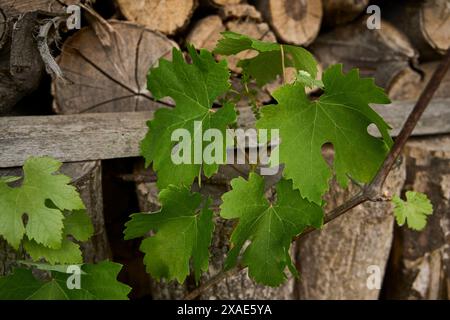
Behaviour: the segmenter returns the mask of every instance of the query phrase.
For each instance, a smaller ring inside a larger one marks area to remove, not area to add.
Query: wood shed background
[[[331,0],[108,0],[82,1],[82,30],[70,31],[65,28],[65,5],[81,3],[76,0],[0,0],[0,175],[20,174],[20,167],[29,155],[51,155],[65,162],[62,171],[72,177],[88,208],[96,229],[95,237],[83,248],[85,260],[91,262],[109,259],[125,264],[120,279],[133,287],[131,298],[181,298],[195,287],[191,278],[183,285],[153,281],[145,272],[138,241],[123,241],[123,228],[131,213],[158,209],[154,173],[143,169],[137,147],[146,130],[145,123],[155,109],[165,107],[166,101],[155,101],[146,87],[146,72],[162,57],[170,57],[172,47],[185,48],[188,42],[199,48],[212,49],[223,31],[230,30],[263,40],[304,46],[315,55],[323,69],[334,63],[343,63],[346,70],[357,67],[364,76],[374,77],[378,85],[384,87],[394,102],[391,107],[376,108],[393,126],[396,134],[450,42],[450,0],[403,1]],[[427,194],[433,203],[434,211],[425,230],[419,233],[395,226],[390,203],[386,201],[364,204],[293,245],[292,255],[301,274],[300,279],[291,279],[280,288],[269,288],[256,285],[242,272],[225,280],[201,295],[204,299],[450,299],[450,74],[448,74],[406,148],[401,161],[391,173],[384,188],[386,199],[413,189]],[[220,271],[229,245],[227,239],[234,225],[222,221],[217,224],[212,250],[211,267],[203,281]],[[204,181],[200,191],[214,195],[214,205],[218,207],[221,195],[229,189],[229,181],[238,174],[232,168],[223,167],[217,179]],[[7,274],[21,256],[0,239],[0,275]],[[335,185],[326,197],[329,209],[341,203],[356,191],[357,185],[344,192]],[[370,30],[366,24],[366,10],[371,4],[381,7],[381,29]],[[242,100],[239,104],[239,126],[250,127],[254,121],[249,104]],[[383,280],[381,289],[368,289],[367,282],[370,266],[378,266]],[[268,85],[258,92],[257,103],[261,105],[272,102],[270,94],[280,82]],[[233,85],[239,86],[239,69],[234,58],[227,58],[233,74]],[[331,157],[332,150],[325,151]]]

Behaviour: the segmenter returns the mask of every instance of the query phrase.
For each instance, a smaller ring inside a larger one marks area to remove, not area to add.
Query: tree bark
[[[403,0],[399,1],[390,1],[385,10],[386,14],[382,16],[407,34],[414,47],[418,50],[422,61],[434,60],[438,56],[437,53],[443,54],[449,48],[450,42],[450,3],[446,0],[440,0],[410,1]]]
[[[63,6],[60,1],[50,0],[0,0],[0,6],[4,11],[7,16],[16,15],[36,11],[56,12],[60,13],[64,12],[63,10]]]
[[[164,1],[156,0],[142,0],[138,1],[134,0],[117,0],[117,3],[123,15],[129,20],[145,26],[152,30],[159,31],[165,34],[172,35],[185,27],[188,23],[197,5],[197,0],[183,0],[185,1],[171,0]]]
[[[450,171],[450,136],[446,135],[436,138],[415,138],[408,142],[405,152],[407,167],[407,176],[404,191],[411,190],[427,194],[433,205],[433,214],[427,218],[427,227],[419,233],[404,227],[395,227],[395,239],[387,273],[385,293],[385,298],[392,299],[450,299]]]
[[[9,114],[15,105],[25,96],[37,89],[44,71],[44,65],[41,58],[34,35],[34,31],[37,24],[38,17],[37,13],[32,12],[28,12],[19,17],[14,24],[14,28],[4,33],[2,37],[3,47],[0,52],[0,115]]]
[[[332,27],[339,25],[345,24],[354,20],[365,10],[370,1],[368,0],[322,0],[323,6],[323,21],[325,26]]]
[[[67,163],[62,166],[60,172],[72,178],[72,183],[77,189],[85,205],[94,227],[94,234],[89,241],[81,244],[81,248],[85,263],[93,263],[112,258],[104,224],[101,179],[101,165],[99,161],[90,161],[92,162],[74,163]],[[17,252],[2,239],[0,239],[0,275],[8,275],[17,264],[15,261],[28,258],[22,247]],[[10,169],[0,169],[0,176],[23,176],[22,168],[12,168]]]
[[[150,110],[155,110],[160,105],[155,102],[147,88],[146,76],[150,67],[155,66],[161,57],[171,57],[172,48],[177,46],[176,44],[161,34],[132,23],[116,21],[108,22],[100,22],[106,31],[101,33],[94,27],[83,28],[67,40],[64,44],[61,55],[58,60],[65,79],[55,79],[53,83],[54,109],[56,113],[67,114],[91,112],[116,112]]]
[[[342,63],[345,71],[347,71],[352,68],[359,68],[361,75],[365,77],[374,77],[377,84],[389,91],[401,77],[414,72],[411,68],[409,64],[415,64],[418,56],[417,53],[410,43],[407,37],[393,26],[386,22],[382,22],[382,29],[369,30],[365,23],[365,19],[360,19],[353,23],[345,26],[339,27],[329,32],[318,37],[316,41],[311,45],[310,49],[322,64],[324,68],[337,63]]]
[[[299,299],[335,299],[339,300],[352,299],[378,299],[380,292],[376,289],[369,289],[367,282],[369,276],[368,267],[375,266],[380,272],[380,282],[383,278],[385,267],[388,259],[393,237],[393,226],[394,220],[391,204],[385,201],[372,203],[365,203],[353,209],[346,214],[329,223],[320,231],[309,234],[298,243],[297,264],[301,276],[296,285],[297,294]],[[405,175],[405,167],[404,163],[390,173],[383,189],[383,194],[388,197],[399,193],[404,183]],[[334,181],[330,193],[326,196],[327,208],[333,208],[342,203],[359,189],[353,184],[349,190],[342,190]]]
[[[319,32],[323,14],[322,1],[312,0],[300,0],[296,1],[284,0],[258,0],[257,7],[262,13],[264,17],[269,23],[277,35],[282,41],[293,44],[306,46],[313,42]]]

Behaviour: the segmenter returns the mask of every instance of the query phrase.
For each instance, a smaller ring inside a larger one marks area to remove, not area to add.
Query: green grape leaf
[[[68,289],[67,284],[68,277],[73,274],[54,271],[52,273],[52,279],[49,281],[41,281],[36,279],[30,270],[26,269],[15,269],[13,274],[5,277],[0,277],[0,299],[3,300],[126,300],[131,288],[117,281],[117,276],[122,267],[120,264],[106,261],[96,264],[86,264],[81,267],[80,289]]]
[[[184,59],[181,51],[173,49],[173,62],[161,59],[157,68],[151,69],[148,78],[148,87],[156,99],[170,97],[176,102],[176,107],[172,109],[164,108],[156,111],[153,119],[147,123],[149,130],[141,145],[141,152],[145,159],[147,167],[153,161],[153,169],[157,172],[159,189],[163,189],[169,185],[190,185],[195,178],[199,176],[202,170],[208,177],[217,172],[219,164],[215,163],[204,164],[202,154],[200,154],[200,159],[195,159],[195,150],[194,143],[195,139],[202,141],[201,132],[214,128],[220,130],[224,137],[227,126],[235,122],[236,118],[236,112],[233,104],[227,103],[216,111],[211,108],[216,98],[225,93],[230,87],[229,79],[230,75],[225,60],[217,63],[210,52],[201,49],[199,54],[191,45],[188,49],[192,64],[188,64]],[[185,129],[190,133],[191,141],[189,150],[193,150],[184,163],[175,164],[171,157],[177,143],[170,140],[175,129]],[[223,157],[219,163],[225,163],[226,152],[224,147]],[[193,128],[196,121],[201,122],[201,127]],[[203,146],[207,145],[203,141]]]
[[[87,214],[86,210],[76,210],[66,214],[64,221],[64,234],[69,235],[75,238],[76,240],[84,242],[89,240],[89,238],[93,235],[94,231],[94,227],[93,226],[90,218]]]
[[[197,193],[190,193],[189,189],[172,186],[162,190],[159,197],[162,206],[160,211],[148,214],[141,213],[132,215],[130,221],[126,223],[125,240],[143,236],[151,230],[156,234],[143,240],[140,248],[145,254],[144,260],[148,272],[156,279],[165,278],[171,280],[175,279],[182,284],[189,273],[189,267],[191,259],[196,280],[198,281],[202,271],[208,270],[209,247],[211,243],[214,226],[212,219],[213,212],[208,207],[210,203],[209,199],[202,207],[202,196]]]
[[[255,80],[260,87],[276,79],[277,76],[283,74],[283,61],[282,57],[284,57],[284,66],[306,71],[314,78],[317,76],[317,63],[313,55],[303,48],[290,45],[281,45],[276,43],[266,42],[250,38],[250,37],[233,32],[228,31],[222,33],[223,38],[218,43],[213,52],[216,54],[227,55],[234,55],[245,50],[253,50],[258,52],[257,56],[253,58],[241,60],[237,65],[243,69],[243,73],[248,75]]]
[[[37,243],[35,241],[25,238],[23,244],[26,251],[31,257],[33,260],[37,261],[41,259],[44,259],[51,264],[79,264],[83,262],[80,246],[71,240],[74,239],[82,242],[88,240],[93,235],[94,229],[86,210],[76,210],[71,212],[67,212],[65,216],[64,223],[63,240],[59,249],[53,249]]]
[[[284,272],[287,266],[295,276],[296,270],[292,263],[289,253],[292,239],[310,225],[319,229],[323,223],[323,212],[321,207],[302,198],[298,190],[293,190],[291,181],[282,179],[276,186],[276,192],[277,200],[272,204],[264,197],[265,191],[265,183],[263,178],[255,173],[251,173],[247,182],[242,176],[231,181],[232,190],[222,196],[221,216],[226,219],[240,219],[231,237],[232,246],[225,263],[225,268],[228,269],[236,265],[240,253],[245,243],[250,241],[243,254],[241,265],[248,266],[249,275],[258,282],[270,286],[278,286],[285,280],[286,276]]]
[[[23,244],[25,250],[30,256],[34,261],[39,261],[40,259],[44,259],[51,264],[81,264],[83,261],[81,252],[80,248],[78,244],[74,243],[68,239],[63,239],[61,245],[60,249],[52,249],[37,243],[32,240],[24,239]]]
[[[75,188],[69,185],[71,179],[65,175],[55,174],[60,169],[61,163],[53,159],[46,157],[37,158],[31,157],[25,163],[23,168],[24,174],[24,181],[20,187],[12,188],[7,184],[13,179],[0,179],[0,209],[2,213],[0,223],[0,235],[4,237],[11,246],[17,249],[25,233],[28,238],[53,249],[57,249],[61,247],[64,216],[62,210],[80,210],[85,208]],[[22,219],[25,213],[29,219],[25,227]],[[47,200],[51,201],[56,207],[46,205]]]
[[[372,79],[360,79],[358,70],[354,69],[343,75],[342,65],[335,65],[327,69],[323,75],[324,93],[318,100],[312,101],[307,98],[304,86],[300,83],[282,86],[273,94],[278,104],[261,108],[261,116],[256,125],[258,129],[280,129],[279,133],[281,142],[279,146],[279,163],[285,163],[284,176],[288,179],[292,179],[294,188],[299,189],[302,195],[311,201],[321,204],[323,195],[329,188],[329,180],[332,175],[332,170],[322,156],[322,146],[327,143],[332,143],[335,153],[333,168],[339,183],[344,187],[348,185],[349,176],[360,182],[369,182],[375,174],[382,163],[392,143],[389,133],[389,126],[374,110],[370,108],[369,103],[386,104],[390,102],[383,90],[375,85]],[[383,138],[374,137],[367,132],[370,124],[375,124]],[[276,161],[272,159],[271,165],[277,165]]]
[[[399,226],[403,226],[406,222],[409,228],[419,231],[424,229],[426,225],[427,221],[427,216],[432,214],[433,210],[433,207],[430,201],[425,194],[411,191],[406,191],[406,202],[396,195],[393,197],[392,201],[394,205],[394,214],[397,222]]]

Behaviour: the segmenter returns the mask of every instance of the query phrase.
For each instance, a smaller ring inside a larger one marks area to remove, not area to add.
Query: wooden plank
[[[153,112],[128,112],[124,113],[104,113],[48,116],[12,117],[0,117],[0,168],[22,166],[25,160],[30,156],[51,156],[64,162],[72,162],[90,160],[98,160],[139,156],[139,143],[147,131],[146,120],[153,118]],[[429,135],[450,133],[450,99],[435,99],[429,106],[414,132],[414,135]],[[396,135],[413,107],[414,102],[395,102],[388,106],[373,106],[376,110],[393,128],[392,135]]]

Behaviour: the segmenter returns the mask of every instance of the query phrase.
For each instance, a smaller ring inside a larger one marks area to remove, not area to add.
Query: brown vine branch
[[[450,66],[450,50],[448,50],[442,61],[436,69],[433,74],[427,85],[421,94],[414,108],[411,112],[388,155],[373,180],[367,185],[363,187],[362,191],[325,215],[324,224],[327,224],[355,207],[367,201],[377,201],[383,185],[388,175],[396,161],[400,155],[406,143],[439,86]],[[191,300],[196,298],[211,287],[219,283],[226,278],[237,273],[246,267],[239,265],[229,270],[220,272],[199,287],[195,289],[185,296],[185,300]],[[312,228],[307,228],[304,232],[294,238],[295,242],[316,229]]]

